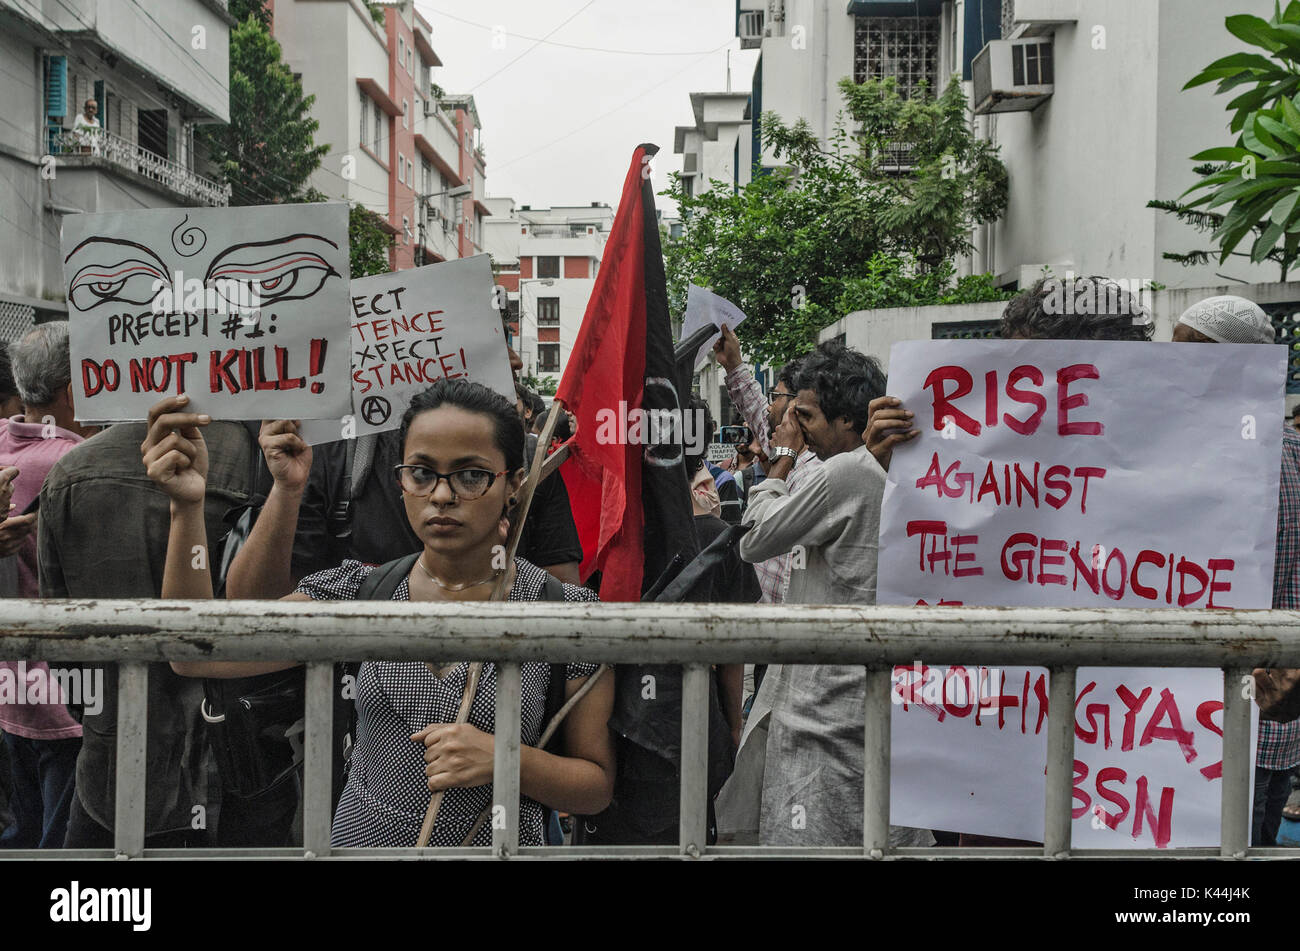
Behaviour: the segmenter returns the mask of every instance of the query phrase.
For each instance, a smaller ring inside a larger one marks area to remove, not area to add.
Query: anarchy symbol
[[[370,396],[363,400],[361,410],[363,418],[368,425],[380,425],[387,422],[391,414],[391,405],[386,398],[378,396]]]

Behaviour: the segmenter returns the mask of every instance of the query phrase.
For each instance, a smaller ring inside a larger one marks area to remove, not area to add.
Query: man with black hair
[[[839,343],[827,341],[803,361],[795,378],[796,397],[771,438],[774,457],[767,479],[753,488],[743,523],[751,527],[740,543],[740,556],[751,563],[789,552],[796,553],[787,602],[871,604],[875,603],[879,518],[885,483],[884,471],[861,442],[871,401],[885,392],[885,376],[877,361]],[[735,774],[750,778],[750,794],[727,802],[737,819],[756,815],[761,844],[798,846],[861,845],[863,824],[863,712],[865,701],[865,670],[860,666],[784,665],[769,667],[751,714],[749,728]],[[795,448],[806,444],[824,463],[793,492],[786,483]],[[927,830],[891,829],[891,845],[930,845],[934,841]],[[754,810],[752,782],[762,756],[760,801]]]
[[[726,372],[725,381],[731,401],[741,412],[754,435],[758,447],[767,459],[763,467],[765,477],[769,473],[774,458],[771,439],[795,396],[795,377],[800,360],[792,360],[778,373],[777,382],[768,396],[764,396],[762,389],[742,360],[739,340],[725,323],[721,328],[721,336],[714,346],[714,356]],[[788,553],[754,564],[763,594],[763,603],[782,603],[785,599],[791,576],[791,557]],[[806,477],[822,464],[814,452],[800,444],[791,447],[796,451],[792,466],[785,479],[788,489],[793,493]],[[746,493],[752,492],[754,482]]]

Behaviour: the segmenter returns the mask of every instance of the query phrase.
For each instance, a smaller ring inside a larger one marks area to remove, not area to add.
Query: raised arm
[[[233,599],[269,599],[281,597],[294,590],[291,564],[294,540],[300,506],[312,464],[312,449],[298,435],[299,422],[295,420],[277,420],[262,422],[259,441],[275,483],[253,526],[251,533],[231,564],[226,583],[226,597]]]
[[[200,429],[211,421],[208,415],[182,412],[189,398],[183,395],[164,399],[150,409],[147,436],[141,447],[143,461],[149,476],[171,499],[171,522],[161,597],[171,599],[212,599],[213,593],[204,508],[208,462],[207,448]],[[174,662],[171,669],[183,676],[226,678],[254,676],[298,666],[296,662]],[[292,600],[302,600],[305,596],[291,596]]]

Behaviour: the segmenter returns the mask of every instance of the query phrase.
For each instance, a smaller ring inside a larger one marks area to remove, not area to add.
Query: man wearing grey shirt
[[[771,439],[773,463],[766,479],[753,488],[743,522],[751,527],[740,543],[741,558],[752,563],[788,552],[794,553],[787,603],[875,603],[880,508],[886,473],[862,443],[871,401],[885,393],[885,377],[877,361],[839,343],[827,342],[805,359],[796,378],[797,397]],[[741,756],[764,757],[762,767],[744,771],[738,760],[737,774],[762,777],[758,809],[739,807],[738,812],[757,812],[759,840],[764,845],[813,846],[861,846],[863,815],[863,714],[865,702],[865,671],[861,666],[787,665],[771,667],[756,700]],[[785,481],[800,440],[824,462],[791,493]],[[929,845],[934,842],[928,831],[891,828],[891,845]]]

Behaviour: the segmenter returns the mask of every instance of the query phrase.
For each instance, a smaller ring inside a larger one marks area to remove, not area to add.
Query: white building
[[[514,344],[524,363],[523,375],[561,379],[582,322],[598,273],[615,211],[607,204],[594,202],[587,206],[556,206],[549,208],[516,206],[512,198],[488,198],[487,204],[491,217],[484,222],[484,247],[492,256],[497,282],[507,290],[515,339]]]
[[[61,219],[66,214],[187,205],[225,205],[229,192],[208,174],[194,147],[194,129],[199,124],[228,122],[229,31],[234,22],[218,0],[183,0],[146,4],[100,0],[0,0],[0,182],[0,222],[0,341],[16,339],[37,320],[66,318],[65,290],[59,241]],[[78,136],[71,131],[86,99],[97,100],[100,133]]]
[[[752,178],[752,131],[749,111],[750,91],[735,92],[697,92],[689,94],[695,119],[695,126],[677,126],[674,135],[674,153],[683,155],[683,186],[687,195],[704,193],[714,180],[730,183],[734,189],[747,184]]]
[[[480,137],[479,116],[472,96],[446,95],[433,81],[432,70],[443,65],[433,46],[433,27],[416,9],[412,0],[396,0],[372,7],[359,0],[275,0],[272,31],[282,47],[284,60],[301,79],[305,93],[316,97],[311,113],[320,123],[315,142],[331,145],[311,183],[325,195],[361,204],[382,216],[395,240],[389,261],[393,270],[467,256],[482,251],[486,163]]]
[[[1277,268],[1239,263],[1184,268],[1161,254],[1206,248],[1208,239],[1165,213],[1145,207],[1152,198],[1174,199],[1197,180],[1189,156],[1209,147],[1229,144],[1227,97],[1215,97],[1213,84],[1184,92],[1181,87],[1206,64],[1245,47],[1222,26],[1227,14],[1273,15],[1273,0],[1242,0],[1228,7],[1214,0],[849,0],[739,0],[737,31],[743,47],[760,49],[749,103],[756,155],[764,111],[775,111],[787,124],[803,118],[823,140],[830,134],[843,106],[838,80],[895,77],[904,93],[926,80],[935,91],[955,72],[961,75],[968,98],[982,114],[972,117],[977,135],[1000,146],[1011,184],[1006,216],[975,234],[976,251],[964,271],[994,274],[1002,287],[1028,286],[1045,268],[1157,281],[1174,288],[1217,284],[1216,271],[1245,282],[1276,281]],[[759,163],[767,168],[779,163],[764,149]]]

